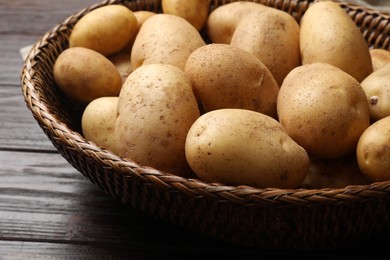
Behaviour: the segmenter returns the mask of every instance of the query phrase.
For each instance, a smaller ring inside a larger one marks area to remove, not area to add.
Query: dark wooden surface
[[[299,252],[282,252],[238,247],[175,227],[144,215],[136,210],[125,206],[105,194],[67,163],[52,145],[32,117],[25,104],[22,96],[19,76],[22,65],[19,49],[33,43],[49,29],[73,13],[98,1],[95,0],[14,0],[10,1],[0,0],[0,234],[0,259],[174,259],[223,258],[278,259],[292,256],[307,259],[390,259],[390,234],[385,233],[379,236],[368,238],[346,247],[327,251]]]

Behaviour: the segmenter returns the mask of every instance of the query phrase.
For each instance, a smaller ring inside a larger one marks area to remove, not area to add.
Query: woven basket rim
[[[104,5],[121,3],[121,0],[106,0],[83,9],[73,14],[47,31],[33,46],[24,62],[20,75],[21,79],[23,95],[27,106],[42,128],[50,129],[53,138],[58,142],[63,142],[66,146],[79,152],[84,156],[89,156],[94,160],[98,159],[104,163],[103,167],[113,167],[127,178],[134,174],[142,178],[147,182],[157,183],[170,189],[200,197],[206,196],[216,200],[222,200],[245,205],[265,204],[294,204],[305,205],[337,203],[341,201],[354,201],[371,197],[384,198],[390,194],[390,180],[362,185],[351,185],[341,188],[327,188],[315,189],[301,188],[293,189],[271,188],[258,188],[244,185],[234,186],[217,183],[210,183],[197,179],[182,177],[155,169],[148,166],[142,166],[126,158],[121,158],[107,149],[101,148],[91,141],[87,140],[79,133],[69,128],[61,119],[50,113],[47,104],[41,101],[40,93],[36,91],[34,82],[35,74],[35,67],[40,65],[39,61],[42,53],[48,47],[58,31],[70,29],[65,26],[73,20],[77,20],[84,15],[92,10]],[[358,10],[363,10],[371,14],[376,14],[390,19],[390,14],[351,3],[342,1],[337,1],[342,5]]]

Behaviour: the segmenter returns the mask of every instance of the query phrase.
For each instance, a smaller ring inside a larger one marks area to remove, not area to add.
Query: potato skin
[[[55,81],[59,87],[66,95],[79,102],[86,103],[86,104],[97,98],[105,96],[118,96],[122,85],[122,81],[121,76],[113,63],[107,58],[101,54],[88,48],[78,47],[72,47],[64,50],[56,59],[53,69],[53,73]]]
[[[390,63],[390,52],[389,50],[381,49],[371,49],[369,50],[372,62],[373,67],[373,71],[375,71],[383,67],[389,63]]]
[[[291,15],[283,11],[272,8],[267,8],[257,12],[253,12],[242,19],[236,28],[231,40],[230,44],[255,55],[271,72],[280,87],[286,75],[294,68],[301,65],[301,61],[299,40],[300,30],[299,25]]]
[[[94,100],[87,105],[83,113],[81,123],[82,128],[82,132],[85,138],[95,143],[99,146],[110,150],[115,152],[115,122],[117,111],[117,106],[119,97],[102,97]]]
[[[190,23],[183,18],[175,15],[167,14],[156,14],[147,19],[142,26],[134,42],[131,54],[131,60],[132,70],[133,70],[143,65],[156,63],[173,65],[183,70],[189,55],[196,49],[206,44],[205,43],[200,34]]]
[[[369,126],[362,134],[357,145],[356,152],[357,159],[359,167],[363,174],[369,179],[374,182],[379,181],[385,181],[390,180],[390,133],[390,117],[386,117],[377,121]]]
[[[364,91],[358,82],[351,76],[340,69],[332,65],[324,63],[313,63],[300,66],[291,71],[285,79],[280,89],[277,101],[277,109],[279,120],[290,136],[308,152],[311,158],[322,159],[330,159],[342,157],[354,151],[358,140],[361,134],[370,124],[368,103]]]
[[[266,114],[272,117],[276,117],[276,101],[279,90],[279,87],[276,82],[271,73],[265,65],[255,57],[242,49],[226,44],[210,44],[199,48],[192,53],[188,59],[184,70],[186,74],[191,81],[196,96],[206,112],[207,111],[223,108],[240,108],[252,110]]]
[[[162,0],[161,4],[162,6],[163,13],[176,15],[182,17],[188,21],[199,31],[203,28],[206,23],[209,14],[209,10],[210,0]]]
[[[206,25],[206,32],[212,43],[217,43],[230,44],[232,36],[238,25],[244,17],[253,12],[259,11],[269,7],[258,3],[247,1],[238,1],[225,4],[217,8],[210,13]]]
[[[261,188],[269,187],[284,188],[298,188],[309,171],[309,158],[305,150],[290,138],[279,123],[273,118],[257,112],[241,109],[219,109],[204,114],[195,121],[188,133],[185,146],[186,158],[194,172],[203,180],[210,182],[218,182],[230,185],[248,185]]]
[[[142,165],[146,165],[164,171],[182,176],[189,176],[191,172],[186,161],[184,150],[185,139],[190,126],[200,115],[196,100],[189,81],[185,76],[183,71],[173,65],[165,64],[150,64],[141,67],[131,73],[125,83],[119,96],[118,107],[118,114],[115,127],[116,145],[116,150],[119,156],[126,157]]]
[[[348,14],[336,2],[330,1],[320,1],[315,3],[310,6],[303,16],[300,23],[300,43],[302,62],[304,64],[319,62],[328,63],[338,67],[352,76],[359,82],[360,82],[373,71],[373,68],[368,46],[361,32]]]
[[[137,20],[131,10],[124,6],[120,5],[110,5],[106,6],[103,6],[88,13],[77,22],[72,31],[69,40],[69,47],[85,47],[96,51],[106,56],[108,56],[117,52],[124,48],[131,38],[133,38],[137,32]]]

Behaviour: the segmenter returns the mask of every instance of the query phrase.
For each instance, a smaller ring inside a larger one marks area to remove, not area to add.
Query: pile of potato
[[[288,13],[258,3],[246,1],[233,2],[209,11],[210,0],[162,0],[162,13],[143,11],[132,11],[121,5],[103,6],[88,13],[77,22],[69,38],[69,47],[60,54],[54,65],[53,71],[56,85],[69,97],[86,105],[81,124],[84,137],[122,157],[128,158],[139,164],[186,177],[196,177],[209,182],[217,182],[229,185],[248,185],[261,188],[269,187],[286,188],[334,188],[379,181],[390,180],[390,67],[389,51],[369,48],[360,31],[345,11],[337,4],[331,1],[317,2],[311,5],[299,23]]]

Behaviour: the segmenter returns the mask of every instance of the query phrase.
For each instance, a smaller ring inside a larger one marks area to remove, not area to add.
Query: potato
[[[131,64],[129,55],[125,52],[119,52],[109,57],[109,59],[115,66],[120,74],[120,75],[122,79],[122,84],[124,83],[128,76],[131,72]]]
[[[363,90],[359,83],[350,75],[338,68],[332,65],[324,63],[313,63],[300,66],[291,71],[285,79],[280,89],[277,101],[277,109],[279,120],[290,136],[300,145],[305,148],[309,155],[313,159],[328,159],[339,158],[351,153],[355,150],[357,142],[360,136],[370,123],[369,109],[367,99]]]
[[[191,81],[196,96],[206,112],[207,111],[223,108],[243,108],[263,113],[276,118],[276,99],[279,91],[279,87],[276,82],[271,73],[265,65],[255,57],[247,52],[236,47],[226,44],[209,44],[195,50],[188,59],[184,70],[186,74]]]
[[[101,54],[88,48],[80,47],[73,47],[64,50],[56,59],[53,69],[54,78],[56,83],[63,92],[71,98],[82,103],[88,103],[97,98],[105,96],[118,96],[122,85],[122,81],[121,76],[113,63],[107,58]]]
[[[232,36],[236,28],[241,21],[243,17],[244,17],[252,12],[255,12],[269,7],[258,3],[247,1],[238,1],[224,4],[215,9],[209,14],[208,19],[206,23],[206,32],[212,43],[219,43],[230,44]]]
[[[161,0],[162,9],[163,13],[176,15],[182,17],[192,24],[199,32],[203,28],[206,23],[209,14],[209,10],[210,0]]]
[[[369,179],[374,182],[379,181],[385,181],[390,180],[390,151],[389,147],[390,141],[390,117],[386,117],[379,120],[372,124],[364,131],[359,140],[357,145],[356,154],[359,167],[363,174]]]
[[[69,40],[69,47],[85,47],[96,51],[106,56],[108,56],[119,51],[124,48],[129,41],[137,32],[137,21],[132,11],[126,7],[121,5],[107,5],[96,9],[88,13],[77,22],[72,31]]]
[[[372,62],[373,68],[374,71],[379,70],[377,69],[381,68],[389,63],[390,63],[390,52],[389,50],[381,49],[371,49],[369,50]]]
[[[81,123],[82,128],[82,132],[84,136],[87,140],[93,141],[97,145],[115,152],[115,122],[117,111],[117,106],[119,97],[102,97],[94,100],[87,105],[83,113]]]
[[[142,26],[134,42],[131,54],[131,59],[132,71],[142,65],[157,63],[174,65],[183,70],[188,57],[194,50],[206,44],[205,43],[200,34],[190,23],[183,18],[175,15],[165,14],[156,14],[147,19]]]
[[[181,69],[169,64],[149,64],[141,67],[131,73],[125,83],[119,96],[118,107],[118,113],[115,126],[116,150],[119,156],[126,157],[141,165],[151,166],[163,171],[183,176],[190,176],[191,172],[186,161],[184,149],[186,135],[191,125],[200,115],[196,99],[193,93],[191,85]]]
[[[369,104],[371,122],[374,122],[380,119],[390,115],[390,65],[387,65],[378,69],[365,78],[361,83],[361,85],[366,94]]]
[[[246,51],[256,56],[271,72],[278,84],[281,85],[286,75],[294,68],[301,64],[299,38],[300,32],[299,25],[291,15],[283,11],[273,8],[267,8],[257,12],[253,12],[242,19],[236,28],[231,40],[230,44]]]
[[[320,1],[312,4],[305,13],[301,19],[300,30],[300,43],[302,62],[304,64],[318,62],[329,63],[341,69],[351,75],[359,82],[360,82],[372,72],[373,68],[368,46],[360,30],[348,14],[342,9],[338,3],[331,1]]]
[[[203,180],[210,182],[219,182],[228,185],[248,185],[261,188],[269,187],[284,188],[298,188],[309,171],[310,160],[306,151],[289,137],[280,124],[274,119],[261,113],[243,109],[219,109],[204,114],[195,121],[188,133],[185,145],[186,158],[193,171]]]
[[[366,185],[371,182],[361,173],[357,163],[355,153],[352,154],[341,158],[336,159],[324,160],[315,160],[310,163],[310,169],[309,173],[306,177],[302,184],[303,188],[315,189],[330,188],[343,188],[350,185]]]

